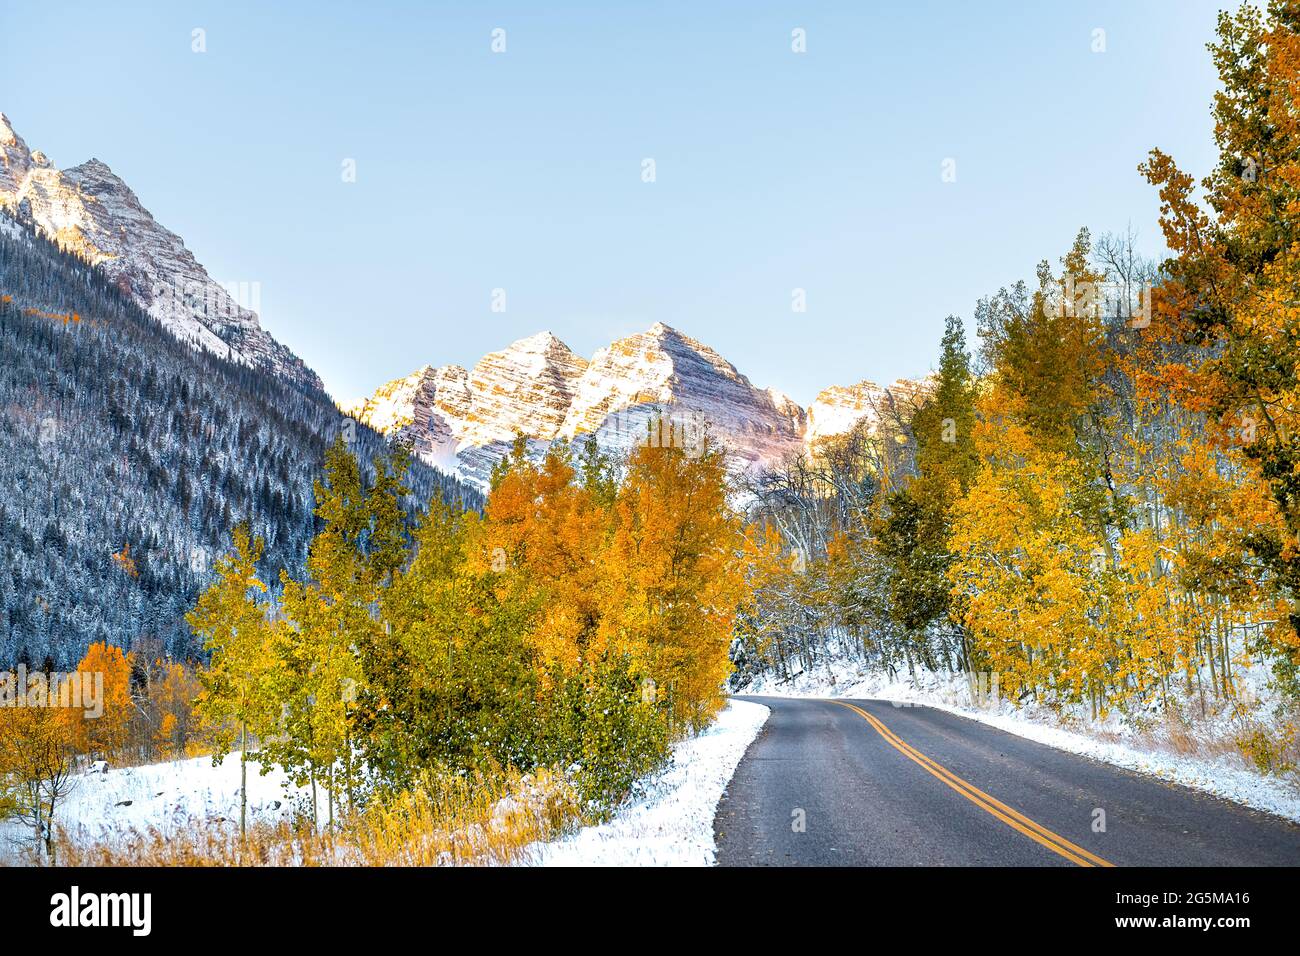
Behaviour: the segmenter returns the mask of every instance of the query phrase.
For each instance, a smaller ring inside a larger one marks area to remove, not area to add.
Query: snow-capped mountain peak
[[[380,431],[409,439],[423,459],[485,487],[493,464],[506,454],[517,435],[525,435],[536,453],[557,439],[578,440],[591,435],[604,450],[619,453],[646,439],[654,420],[679,423],[690,433],[699,434],[704,428],[729,451],[736,470],[769,469],[866,420],[870,427],[894,395],[913,394],[916,385],[900,381],[886,390],[868,382],[825,390],[808,412],[779,389],[756,387],[717,351],[667,324],[658,321],[644,331],[625,336],[596,351],[588,362],[550,332],[537,333],[483,357],[469,372],[458,366],[424,367],[406,377],[389,382],[350,411]]]
[[[60,171],[40,151],[31,151],[4,115],[0,113],[0,210],[31,226],[90,263],[103,266],[110,278],[180,340],[239,362],[269,369],[300,387],[321,388],[320,380],[303,362],[262,328],[255,310],[257,283],[249,281],[232,286],[237,294],[213,280],[179,237],[156,221],[129,186],[98,157]]]
[[[23,139],[17,134],[5,113],[0,113],[0,194],[11,193],[17,189],[32,168],[48,168],[51,164],[48,158],[38,151],[31,151]]]
[[[797,406],[777,405],[770,393],[757,388],[716,350],[659,321],[644,332],[625,337],[596,352],[578,386],[559,434],[569,439],[584,434],[594,434],[602,447],[624,450],[643,438],[653,418],[684,419],[699,425],[706,423],[714,437],[726,445],[744,468],[772,464],[802,447],[803,413]]]

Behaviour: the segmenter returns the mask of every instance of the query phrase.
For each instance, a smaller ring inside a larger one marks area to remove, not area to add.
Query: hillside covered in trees
[[[244,521],[267,542],[262,564],[269,579],[302,568],[314,529],[312,486],[329,443],[342,431],[365,463],[386,448],[382,436],[346,421],[324,392],[299,390],[275,376],[191,349],[169,334],[100,272],[10,220],[0,220],[0,535],[0,666],[74,666],[93,641],[165,653],[182,660],[198,651],[183,615],[193,607],[235,525]],[[470,508],[482,507],[480,494],[418,462],[411,470],[409,508],[436,495]]]

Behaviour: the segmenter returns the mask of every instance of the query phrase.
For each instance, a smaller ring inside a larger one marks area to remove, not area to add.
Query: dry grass
[[[1290,776],[1300,767],[1300,716],[1293,711],[1286,714],[1270,714],[1257,700],[1243,699],[1217,702],[1202,716],[1194,707],[1173,705],[1165,708],[1156,716],[1139,723],[1133,736],[1127,738],[1118,733],[1094,730],[1090,734],[1099,739],[1134,746],[1142,750],[1209,759],[1228,758],[1232,761],[1241,761],[1263,775]]]
[[[61,866],[401,866],[506,865],[527,861],[526,847],[535,842],[553,839],[581,819],[580,801],[570,785],[559,775],[543,770],[526,776],[512,773],[468,779],[451,775],[431,775],[417,788],[344,820],[331,832],[285,822],[250,825],[245,841],[229,822],[200,822],[169,829],[128,830],[89,844],[75,844],[61,832],[56,857]]]

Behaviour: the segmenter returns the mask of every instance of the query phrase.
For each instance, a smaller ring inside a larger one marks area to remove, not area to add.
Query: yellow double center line
[[[1090,867],[1095,866],[1110,867],[1115,865],[1084,849],[1028,818],[969,783],[903,741],[875,716],[848,702],[831,701],[854,711],[866,720],[888,743],[967,799],[1006,824],[1059,855],[1080,866]]]

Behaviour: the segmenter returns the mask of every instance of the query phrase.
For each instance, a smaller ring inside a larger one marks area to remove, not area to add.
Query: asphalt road
[[[925,707],[897,707],[888,702],[747,697],[770,707],[771,716],[739,765],[719,805],[714,824],[720,865],[900,866],[1300,866],[1300,825],[1192,790],[1047,747],[955,715]]]

